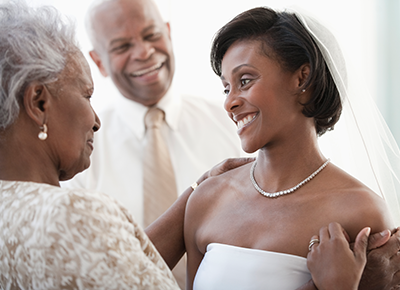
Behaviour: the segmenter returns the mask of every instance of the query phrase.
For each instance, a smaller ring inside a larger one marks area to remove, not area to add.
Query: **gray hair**
[[[69,55],[76,53],[79,49],[75,37],[75,26],[69,19],[65,18],[53,7],[45,6],[34,8],[29,6],[23,1],[10,1],[6,3],[0,3],[0,118],[0,130],[4,129],[13,124],[18,116],[24,93],[28,85],[34,81],[46,84],[57,81],[57,76],[64,70]]]

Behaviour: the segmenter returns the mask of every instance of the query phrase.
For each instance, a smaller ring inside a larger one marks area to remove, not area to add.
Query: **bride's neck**
[[[298,140],[292,140],[292,142],[287,142],[287,144],[277,144],[274,146],[265,147],[259,150],[257,158],[257,163],[254,174],[259,184],[264,190],[272,192],[279,191],[293,186],[313,172],[323,164],[326,160],[319,148],[317,140],[317,136],[315,139],[311,138]]]

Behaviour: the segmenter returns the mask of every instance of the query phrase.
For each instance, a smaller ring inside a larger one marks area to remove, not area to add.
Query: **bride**
[[[306,259],[310,237],[317,234],[320,228],[332,222],[340,223],[353,241],[360,230],[368,225],[372,233],[395,227],[384,199],[367,186],[331,162],[319,148],[318,137],[333,129],[341,116],[343,106],[346,101],[345,80],[340,78],[341,62],[333,62],[333,58],[341,57],[340,50],[329,51],[316,35],[319,31],[323,38],[329,38],[330,34],[322,26],[295,13],[277,12],[268,8],[255,8],[240,14],[219,30],[213,42],[211,60],[214,71],[221,79],[226,97],[225,108],[229,116],[236,125],[243,149],[249,153],[258,152],[256,161],[206,181],[196,189],[189,199],[186,210],[184,232],[188,258],[187,289],[295,289],[305,284],[311,277],[306,265]],[[311,25],[317,29],[312,32]]]

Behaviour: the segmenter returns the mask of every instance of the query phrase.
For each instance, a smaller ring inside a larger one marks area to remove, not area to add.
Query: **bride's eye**
[[[242,86],[243,86],[249,83],[250,81],[250,79],[241,79],[240,81]]]
[[[226,96],[228,96],[230,92],[230,85],[228,84],[223,84],[224,89],[223,90],[223,94]]]

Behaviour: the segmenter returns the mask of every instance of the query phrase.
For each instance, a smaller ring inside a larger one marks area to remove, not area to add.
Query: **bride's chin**
[[[253,147],[255,146],[252,144],[247,144],[246,142],[242,142],[241,145],[242,148],[244,152],[247,152],[245,153],[251,154],[257,151],[258,151],[259,148],[257,147]],[[250,146],[252,145],[253,145],[254,146]]]

